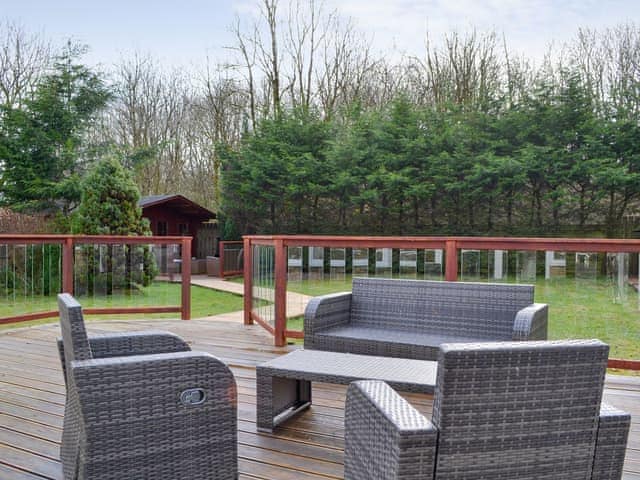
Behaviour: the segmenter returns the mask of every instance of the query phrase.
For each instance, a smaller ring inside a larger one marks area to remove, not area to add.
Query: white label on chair
[[[180,395],[180,400],[182,404],[188,406],[198,405],[203,404],[206,398],[206,395],[204,390],[200,388],[194,388],[183,391]]]

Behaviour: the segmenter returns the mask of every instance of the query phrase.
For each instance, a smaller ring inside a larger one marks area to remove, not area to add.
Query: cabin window
[[[158,221],[157,226],[157,235],[160,236],[167,236],[168,234],[168,225],[166,221]]]

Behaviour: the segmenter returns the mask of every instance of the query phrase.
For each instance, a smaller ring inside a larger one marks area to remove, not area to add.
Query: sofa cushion
[[[437,360],[440,343],[473,342],[484,340],[476,336],[454,335],[443,335],[377,328],[348,325],[327,329],[317,333],[314,337],[314,349],[348,352],[350,353],[420,359],[425,360]]]

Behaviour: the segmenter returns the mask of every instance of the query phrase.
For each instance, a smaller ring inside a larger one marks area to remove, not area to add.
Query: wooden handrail
[[[250,239],[252,244],[261,245],[273,245],[275,240],[282,240],[285,246],[306,246],[354,248],[445,248],[448,242],[455,242],[457,248],[473,248],[489,250],[495,249],[510,250],[550,250],[572,252],[640,252],[640,239],[562,238],[530,237],[475,237],[453,236],[449,237],[441,236],[402,236],[398,237],[376,236],[333,236],[311,235],[256,235],[243,237]]]
[[[0,244],[62,244],[68,239],[72,239],[74,244],[119,244],[123,243],[134,244],[178,244],[185,238],[191,239],[193,237],[187,236],[142,236],[106,235],[84,235],[50,234],[35,235],[23,234],[0,234]]]

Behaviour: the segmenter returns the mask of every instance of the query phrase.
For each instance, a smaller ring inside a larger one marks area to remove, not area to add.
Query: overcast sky
[[[258,0],[0,0],[0,19],[19,22],[28,30],[40,32],[58,44],[70,37],[88,45],[91,50],[85,61],[108,66],[133,52],[150,53],[164,64],[182,66],[202,65],[208,55],[214,62],[223,61],[228,52],[223,48],[233,43],[229,28],[236,15],[248,20],[255,11]],[[606,28],[624,22],[640,22],[640,0],[325,0],[326,9],[336,9],[344,19],[351,17],[358,29],[371,39],[375,52],[402,52],[414,55],[423,55],[426,32],[436,43],[445,33],[456,29],[463,33],[473,27],[481,32],[492,30],[505,35],[509,48],[539,61],[550,42],[560,43],[571,38],[579,27]]]

